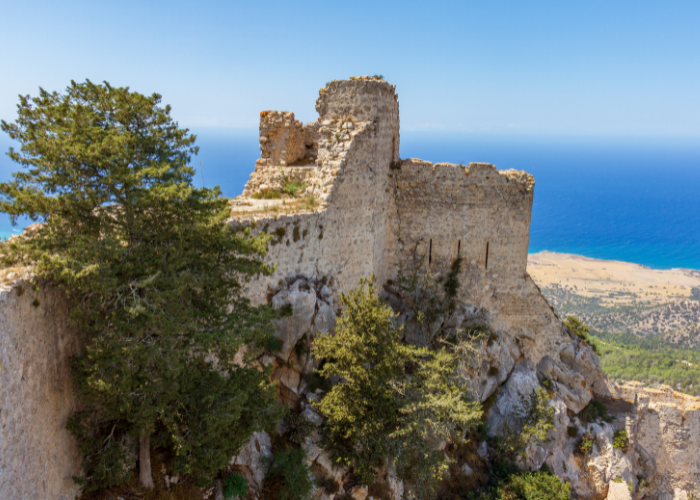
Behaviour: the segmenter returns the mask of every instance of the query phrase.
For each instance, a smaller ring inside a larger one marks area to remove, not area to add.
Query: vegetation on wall
[[[237,353],[246,344],[251,354],[261,351],[272,337],[274,312],[268,307],[252,307],[242,293],[242,281],[256,274],[271,272],[262,262],[268,236],[251,237],[247,231],[231,232],[224,223],[231,210],[218,189],[195,189],[190,155],[196,154],[195,137],[172,120],[169,107],[160,107],[160,95],[145,96],[127,89],[88,82],[71,84],[64,94],[42,90],[38,97],[21,96],[16,123],[2,122],[2,129],[22,145],[20,151],[10,150],[9,157],[23,168],[10,182],[0,184],[0,210],[14,218],[26,216],[44,223],[1,246],[2,264],[34,264],[38,276],[60,285],[74,302],[70,317],[83,335],[85,347],[72,363],[80,408],[68,423],[84,455],[82,483],[89,489],[117,484],[130,478],[136,442],[139,449],[140,482],[145,489],[154,487],[149,461],[153,446],[173,452],[172,469],[200,484],[208,484],[253,432],[275,424],[280,414],[268,373],[252,366]]]
[[[264,483],[265,497],[277,500],[307,500],[316,482],[307,462],[305,453],[302,449],[291,447],[283,450],[276,451],[268,462],[269,469]]]
[[[435,446],[441,441],[460,441],[465,432],[478,424],[481,413],[479,403],[469,400],[463,382],[455,376],[457,363],[453,354],[445,349],[431,350],[405,344],[401,341],[402,330],[395,321],[397,315],[378,296],[375,289],[375,279],[361,281],[360,287],[340,297],[345,310],[337,323],[335,335],[319,336],[313,341],[312,352],[317,359],[326,359],[319,375],[339,380],[314,407],[326,418],[325,444],[331,452],[335,462],[350,466],[362,484],[369,484],[376,479],[376,469],[391,460],[396,472],[420,498],[428,498],[434,494],[438,481],[446,470],[445,455]]]

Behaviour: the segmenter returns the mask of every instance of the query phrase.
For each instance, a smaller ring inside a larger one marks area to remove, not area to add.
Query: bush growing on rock
[[[569,483],[563,483],[545,464],[539,471],[529,472],[521,472],[515,465],[505,462],[496,462],[491,470],[488,484],[468,494],[469,500],[568,500],[570,496],[570,487]]]
[[[340,296],[344,311],[336,326],[335,335],[317,336],[312,347],[314,357],[326,360],[319,372],[321,376],[339,380],[314,407],[326,418],[325,441],[336,463],[350,466],[362,484],[371,484],[376,478],[376,468],[391,460],[396,472],[420,498],[427,498],[434,494],[439,479],[446,469],[445,456],[437,447],[441,441],[460,441],[465,432],[478,424],[481,415],[480,404],[467,398],[468,390],[456,375],[457,361],[453,354],[444,349],[434,351],[405,344],[401,340],[403,331],[395,322],[396,314],[377,296],[374,277],[362,281],[357,289]]]
[[[613,449],[621,449],[623,450],[627,448],[628,442],[628,436],[626,430],[622,429],[615,432],[613,440]]]
[[[576,448],[576,452],[583,456],[587,456],[592,452],[593,446],[593,439],[588,433],[581,438]]]
[[[313,489],[316,482],[307,462],[305,452],[298,448],[289,448],[285,450],[275,452],[269,463],[269,469],[263,487],[267,498],[274,498],[280,500],[306,500]]]
[[[225,500],[232,500],[244,497],[248,490],[248,486],[243,476],[239,473],[232,473],[225,477],[223,482],[224,490],[224,496]]]
[[[563,324],[571,334],[575,335],[590,345],[594,352],[598,353],[598,349],[595,343],[592,339],[590,335],[590,330],[588,326],[583,323],[580,319],[574,316],[567,316],[566,320],[563,321]]]

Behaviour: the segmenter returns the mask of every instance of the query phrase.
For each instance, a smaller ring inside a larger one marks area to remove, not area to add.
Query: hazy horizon
[[[403,131],[522,133],[542,135],[649,136],[700,138],[700,29],[700,3],[690,0],[665,3],[624,0],[615,3],[600,1],[582,3],[550,1],[523,2],[370,2],[359,0],[350,4],[305,1],[303,6],[281,2],[208,1],[194,5],[184,2],[92,2],[73,0],[57,3],[31,0],[6,3],[0,23],[0,39],[6,47],[17,47],[5,54],[0,82],[0,119],[13,120],[18,94],[36,95],[39,87],[61,91],[73,80],[105,81],[149,94],[158,91],[183,126],[256,128],[260,109],[292,110],[304,123],[315,119],[314,101],[326,81],[364,74],[380,74],[397,86]]]

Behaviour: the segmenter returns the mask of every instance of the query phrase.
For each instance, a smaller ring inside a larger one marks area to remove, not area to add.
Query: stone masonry
[[[333,81],[320,90],[316,105],[318,121],[304,125],[291,112],[263,111],[260,115],[260,157],[242,195],[232,201],[231,229],[251,228],[253,234],[265,232],[271,235],[266,260],[276,266],[274,274],[249,280],[246,293],[254,304],[292,305],[294,315],[276,320],[281,350],[260,356],[258,363],[272,367],[282,401],[293,406],[317,427],[323,421],[311,405],[318,396],[307,385],[318,363],[304,347],[313,336],[331,333],[339,311],[339,294],[355,288],[361,279],[375,275],[380,286],[391,282],[402,267],[411,266],[416,254],[435,270],[459,256],[463,259],[459,300],[464,319],[477,314],[487,317],[493,333],[482,349],[480,364],[470,374],[476,397],[486,404],[490,433],[511,420],[524,399],[547,379],[556,424],[547,443],[530,443],[523,468],[539,468],[545,463],[564,480],[568,480],[578,498],[617,498],[629,487],[634,498],[681,499],[700,494],[700,400],[669,391],[652,391],[636,386],[615,387],[607,382],[594,352],[586,342],[569,334],[526,270],[534,184],[532,175],[483,163],[460,165],[399,158],[399,105],[394,86],[375,76]],[[3,270],[0,286],[0,498],[58,500],[73,498],[77,490],[71,478],[80,472],[80,454],[65,425],[75,403],[71,390],[69,358],[79,347],[78,336],[68,323],[69,304],[56,289],[32,286],[30,275]],[[260,458],[270,453],[270,436],[258,432],[230,463],[244,473],[255,496],[265,471]],[[341,496],[344,471],[334,466],[315,431],[301,445],[315,472],[339,482]],[[613,423],[582,423],[577,415],[595,396],[624,406]],[[583,432],[595,437],[594,451],[584,460],[572,454]],[[394,500],[403,498],[404,484],[389,470],[383,476]],[[623,451],[612,448],[614,431],[627,428],[631,445]],[[359,484],[348,491],[355,498],[368,498],[368,489]],[[457,464],[466,475],[479,465],[467,462]],[[490,453],[486,440],[477,446],[480,458]],[[319,489],[314,500],[335,498]],[[572,425],[578,429],[576,438],[570,435]]]

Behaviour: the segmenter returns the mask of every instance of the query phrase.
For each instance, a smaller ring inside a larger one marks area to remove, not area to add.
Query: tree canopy
[[[71,318],[83,336],[86,347],[74,361],[74,374],[82,405],[69,424],[86,456],[84,481],[92,488],[123,481],[130,473],[121,466],[132,438],[141,440],[141,482],[148,486],[150,471],[145,469],[151,438],[176,452],[176,469],[206,483],[235,453],[253,431],[271,425],[280,416],[268,374],[250,365],[249,358],[269,343],[274,331],[270,307],[253,307],[243,295],[243,282],[253,275],[272,271],[263,263],[267,236],[251,237],[249,230],[234,231],[226,227],[231,208],[219,189],[194,188],[191,155],[196,154],[195,137],[172,120],[169,106],[161,107],[159,94],[148,95],[89,81],[71,84],[64,93],[40,91],[38,97],[20,96],[17,121],[0,125],[22,148],[18,151],[10,149],[9,156],[23,168],[10,182],[0,184],[0,211],[42,222],[22,235],[2,244],[0,258],[5,263],[35,264],[37,276],[59,285],[72,300]]]
[[[460,441],[467,430],[477,425],[481,416],[481,405],[467,397],[471,392],[456,376],[457,360],[447,349],[431,350],[402,343],[402,329],[395,321],[396,314],[378,297],[374,288],[375,279],[362,280],[359,287],[348,294],[340,294],[344,310],[337,324],[335,334],[316,337],[312,347],[314,357],[326,360],[319,372],[321,376],[339,380],[315,406],[327,419],[326,440],[337,462],[351,466],[363,484],[369,484],[376,478],[376,467],[390,463],[420,499],[432,496],[447,467],[444,455],[437,447],[441,441]]]

